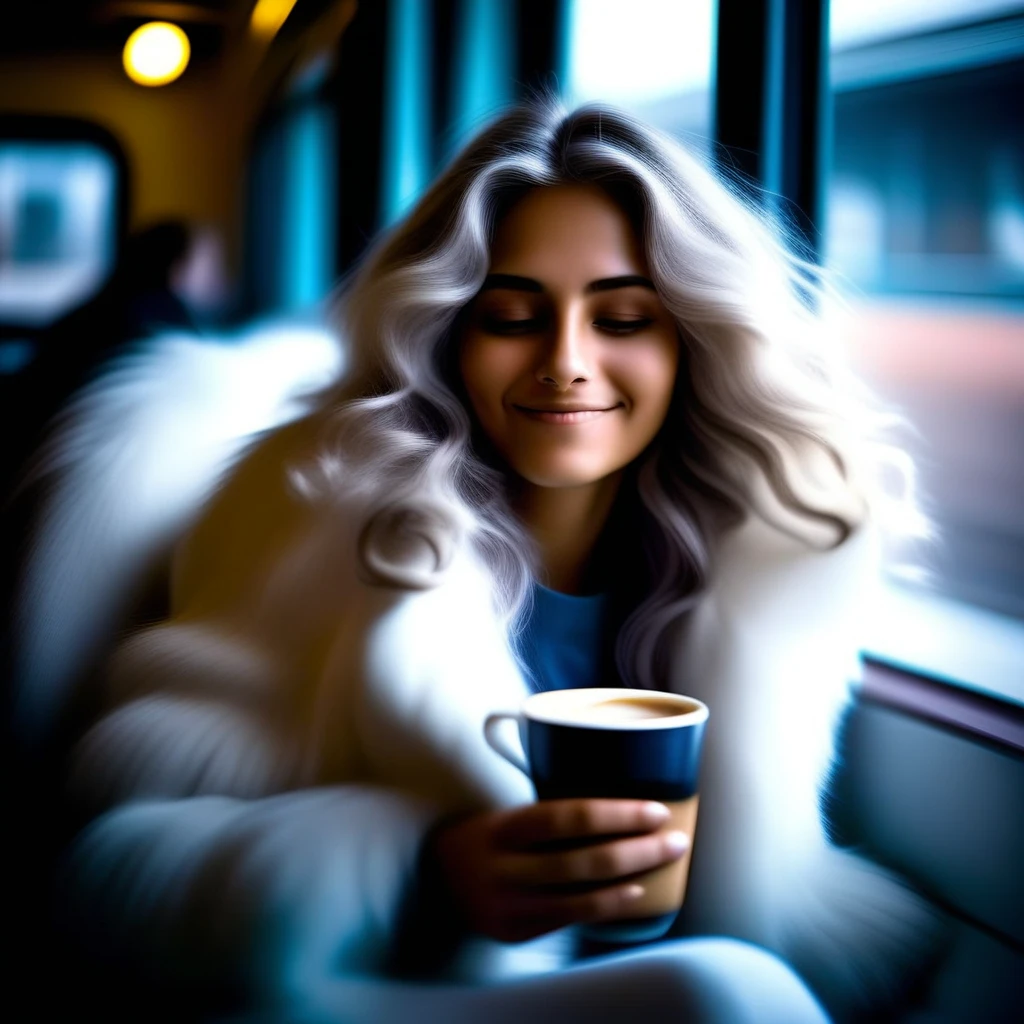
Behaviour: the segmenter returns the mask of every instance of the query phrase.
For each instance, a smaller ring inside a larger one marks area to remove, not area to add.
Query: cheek
[[[679,359],[678,346],[673,344],[659,344],[647,346],[639,346],[624,354],[610,370],[615,374],[621,387],[634,405],[635,411],[645,419],[649,418],[662,419],[671,402],[679,369]]]
[[[481,402],[486,400],[488,377],[486,370],[487,358],[481,347],[471,337],[464,340],[461,347],[459,364],[460,374],[467,393],[474,407],[479,408]]]
[[[514,347],[506,345],[496,344],[489,340],[474,338],[471,334],[463,342],[460,354],[460,371],[463,383],[474,409],[485,425],[490,416],[500,411],[503,395],[521,371]]]

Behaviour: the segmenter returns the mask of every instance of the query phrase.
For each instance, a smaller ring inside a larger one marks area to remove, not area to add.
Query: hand
[[[642,892],[640,887],[621,878],[658,867],[681,857],[690,844],[684,833],[658,831],[669,819],[669,810],[662,804],[626,799],[565,799],[544,801],[510,810],[480,813],[438,828],[431,840],[431,856],[465,923],[474,931],[505,942],[521,942],[572,924],[619,918]]]

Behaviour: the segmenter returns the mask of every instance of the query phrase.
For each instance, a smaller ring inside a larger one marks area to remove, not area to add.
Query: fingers
[[[433,850],[445,882],[468,925],[477,932],[503,941],[520,942],[576,923],[628,916],[627,909],[643,891],[633,877],[679,857],[687,840],[673,844],[672,833],[659,831],[671,816],[664,804],[622,799],[573,799],[542,802],[513,810],[480,813],[440,828],[432,838]]]
[[[517,899],[515,912],[507,917],[502,940],[513,942],[524,941],[575,924],[614,919],[628,913],[629,909],[643,893],[642,887],[631,882],[622,885],[605,887],[581,894],[552,896],[524,896]]]
[[[508,853],[501,861],[502,882],[514,886],[543,886],[606,881],[654,869],[679,858],[689,849],[690,841],[684,832],[670,831],[602,843],[557,853]]]
[[[564,799],[538,802],[506,815],[496,829],[494,838],[498,845],[507,850],[527,850],[536,845],[557,840],[590,839],[605,835],[616,835],[653,831],[669,820],[670,812],[664,804],[650,801],[615,799]]]

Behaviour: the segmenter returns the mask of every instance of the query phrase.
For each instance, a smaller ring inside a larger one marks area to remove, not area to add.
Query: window
[[[904,440],[916,464],[919,493],[937,537],[905,564],[890,567],[891,585],[877,606],[866,649],[884,660],[1017,702],[1024,701],[1020,665],[1024,650],[1024,461],[1019,440],[1024,436],[1024,141],[1013,113],[1014,99],[1024,93],[1024,4],[993,0],[947,0],[943,2],[832,0],[830,79],[833,93],[833,161],[827,185],[826,257],[848,284],[851,304],[844,330],[854,364],[880,397],[903,414],[913,431]]]
[[[706,153],[712,122],[712,76],[715,30],[716,0],[632,0],[625,6],[618,0],[572,0],[569,13],[568,81],[567,96],[573,104],[597,99],[623,107],[648,123],[684,141],[697,153]]]
[[[0,323],[36,328],[46,325],[93,292],[113,265],[117,244],[119,171],[114,158],[100,147],[88,143],[34,140],[0,141]]]
[[[911,441],[926,511],[935,523],[938,543],[926,550],[913,582],[946,596],[1024,619],[1024,464],[1019,443],[1024,434],[1024,141],[1010,98],[1024,95],[1024,5],[966,0],[927,5],[909,0],[879,4],[832,0],[832,68],[834,100],[834,157],[828,189],[826,254],[856,295],[847,334],[854,360],[877,392],[903,412],[917,433]]]

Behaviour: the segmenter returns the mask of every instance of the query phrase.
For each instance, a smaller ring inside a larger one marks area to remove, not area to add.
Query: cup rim
[[[709,718],[709,709],[702,701],[688,695],[661,690],[614,687],[589,687],[544,691],[530,695],[522,702],[521,711],[526,718],[544,724],[611,731],[643,731],[671,729],[700,724]],[[592,704],[595,696],[609,701],[633,698],[659,698],[688,703],[689,707],[679,714],[650,719],[642,719],[629,722],[586,722],[573,719],[568,709],[559,709],[557,705],[589,700]],[[536,707],[538,705],[555,704],[555,708]]]

